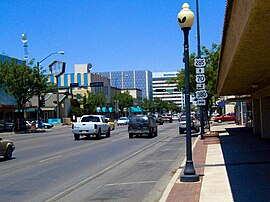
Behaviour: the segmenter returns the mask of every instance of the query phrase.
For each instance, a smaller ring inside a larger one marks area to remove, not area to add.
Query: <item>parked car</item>
[[[179,115],[177,114],[173,114],[172,116],[172,120],[175,121],[179,121]]]
[[[228,113],[228,114],[220,116],[214,117],[214,122],[216,122],[220,123],[226,121],[236,121],[236,118],[234,114],[232,113]]]
[[[0,131],[13,131],[15,126],[15,124],[11,122],[0,122]]]
[[[115,129],[115,125],[114,121],[110,118],[107,118],[106,116],[105,121],[110,125],[110,129],[113,130]]]
[[[26,127],[28,129],[32,128],[31,127],[32,122],[30,121],[25,121]]]
[[[14,143],[12,141],[8,140],[7,140],[0,138],[0,156],[3,156],[5,160],[10,160],[12,158],[12,154],[15,149]]]
[[[129,119],[126,117],[120,117],[117,121],[117,125],[127,125],[129,123]]]
[[[154,114],[152,115],[156,118],[156,122],[161,125],[163,125],[164,121],[162,119],[160,114]]]
[[[193,115],[189,116],[192,118],[190,118],[191,122],[191,130],[195,130],[196,133],[198,133],[200,129],[200,121]],[[183,134],[186,130],[186,115],[182,115],[179,120],[179,134]]]
[[[172,118],[171,114],[167,114],[165,113],[161,115],[161,119],[165,122],[166,121],[170,123],[172,123]]]
[[[128,127],[129,138],[133,138],[134,135],[141,136],[142,134],[146,134],[150,137],[154,137],[157,136],[157,124],[156,120],[153,115],[134,115],[130,120]]]
[[[54,124],[52,124],[41,121],[41,128],[45,128],[48,129],[54,127]],[[31,123],[35,122],[36,124],[36,128],[38,128],[38,121],[32,121]]]
[[[211,117],[215,117],[219,116],[219,113],[215,112],[214,111],[211,115]]]

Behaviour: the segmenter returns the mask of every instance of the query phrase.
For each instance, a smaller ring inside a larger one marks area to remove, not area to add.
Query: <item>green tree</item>
[[[106,103],[106,99],[105,95],[101,93],[99,94],[93,94],[92,92],[88,92],[87,94],[86,103],[86,113],[93,114],[97,113],[96,112],[96,108],[99,107],[101,107],[105,105]]]
[[[120,110],[123,111],[124,108],[127,108],[132,106],[133,104],[133,99],[131,95],[130,96],[129,92],[125,92],[117,94],[118,101],[118,105]]]
[[[77,117],[82,117],[80,116],[84,115],[83,109],[79,107],[72,107],[71,112],[71,114],[76,116]]]
[[[206,58],[207,64],[205,69],[206,81],[206,87],[208,94],[207,102],[209,107],[212,109],[214,103],[216,102],[217,98],[216,86],[218,70],[218,65],[220,53],[220,45],[215,44],[213,43],[211,48],[210,50],[205,47],[202,48],[202,53],[205,58]]]
[[[152,101],[146,98],[143,98],[141,105],[142,108],[148,112],[154,113],[153,112],[153,107],[154,109],[153,102]]]
[[[179,112],[180,110],[179,106],[178,106],[172,101],[167,103],[166,104],[166,108],[168,111],[175,112]]]
[[[207,49],[206,46],[202,47],[201,57],[206,58],[207,63],[205,68],[206,82],[205,82],[208,95],[207,99],[207,103],[209,103],[209,107],[212,107],[213,103],[217,100],[216,87],[217,73],[219,57],[220,53],[220,45],[218,45],[213,43],[211,49]],[[195,53],[191,53],[193,54],[190,54],[189,64],[190,80],[190,93],[195,93],[196,91],[196,83],[195,79],[196,75],[196,70],[194,64],[194,59],[197,57]],[[179,90],[184,90],[185,88],[185,69],[180,69],[177,78],[173,78],[168,80],[168,83],[176,83]]]
[[[155,99],[154,97],[153,103],[153,107],[154,105],[155,112],[162,113],[163,112],[163,108],[166,108],[166,103],[161,99],[156,97]]]
[[[20,64],[14,60],[9,61],[11,62],[5,61],[0,64],[0,83],[1,83],[0,87],[15,98],[17,106],[18,111],[21,112],[19,117],[20,119],[20,123],[22,122],[23,114],[23,108],[26,102],[31,98],[36,95],[41,95],[42,93],[46,93],[52,90],[53,86],[47,82],[48,79],[43,70],[39,71],[38,70],[37,66],[31,67],[33,61],[27,64],[25,63]]]

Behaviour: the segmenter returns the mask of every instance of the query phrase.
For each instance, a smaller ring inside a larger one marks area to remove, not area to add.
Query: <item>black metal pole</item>
[[[38,94],[37,105],[37,114],[38,128],[41,128],[41,118],[40,103],[40,94]],[[37,66],[38,78],[40,75],[39,76],[40,73],[39,66],[40,62],[37,62]]]
[[[184,48],[185,68],[185,89],[186,119],[186,163],[183,174],[181,174],[180,179],[183,182],[194,182],[199,181],[199,175],[197,175],[193,165],[192,157],[192,153],[191,132],[191,127],[190,106],[190,91],[189,70],[189,47],[188,40],[189,30],[192,28],[185,27],[187,28],[182,28],[182,29],[184,33]]]
[[[199,17],[199,9],[198,0],[196,0],[196,8],[197,24],[197,51],[199,52],[197,52],[199,59],[201,56],[200,39],[200,34]],[[201,106],[200,107],[200,135],[202,140],[204,137],[204,112],[203,108],[205,107]]]
[[[60,112],[59,97],[59,88],[58,84],[59,86],[58,77],[56,77],[56,81],[57,93],[57,106],[56,110],[57,108],[56,115],[57,113],[57,118],[61,118],[58,116],[60,116]]]

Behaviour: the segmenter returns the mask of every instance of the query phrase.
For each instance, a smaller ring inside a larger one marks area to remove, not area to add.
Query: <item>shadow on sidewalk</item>
[[[233,197],[235,202],[242,201],[270,201],[270,193],[269,189],[270,185],[270,145],[268,140],[264,140],[252,134],[251,129],[245,128],[226,128],[229,135],[225,136],[220,136],[222,150],[230,184]]]

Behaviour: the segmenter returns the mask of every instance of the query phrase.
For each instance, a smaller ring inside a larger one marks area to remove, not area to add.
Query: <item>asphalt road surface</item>
[[[12,160],[5,161],[0,157],[0,201],[36,201],[108,201],[158,201],[174,173],[185,158],[185,135],[178,135],[178,121],[171,123],[167,123],[158,126],[158,136],[154,138],[142,137],[130,139],[128,137],[127,126],[116,126],[115,130],[111,132],[111,137],[98,140],[94,138],[83,138],[78,141],[74,141],[70,126],[62,126],[49,129],[43,133],[1,135],[5,138],[13,140],[16,146]]]

